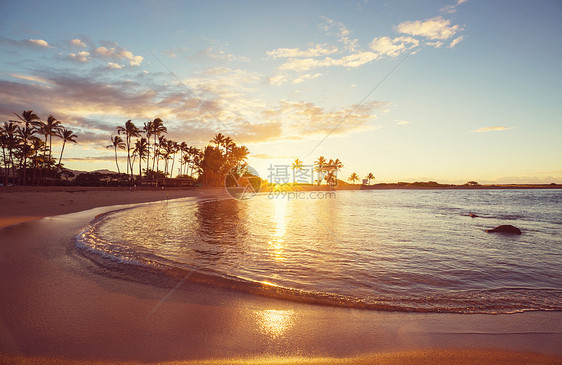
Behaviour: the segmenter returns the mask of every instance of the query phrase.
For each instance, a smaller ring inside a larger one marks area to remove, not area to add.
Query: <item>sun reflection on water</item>
[[[273,248],[275,257],[274,255],[275,260],[284,260],[286,259],[283,253],[285,245],[284,238],[286,231],[287,199],[275,199],[274,204],[274,209],[275,231],[272,238],[268,243]]]
[[[295,325],[295,310],[262,310],[260,311],[255,311],[256,321],[261,332],[275,339],[283,335],[287,331]]]

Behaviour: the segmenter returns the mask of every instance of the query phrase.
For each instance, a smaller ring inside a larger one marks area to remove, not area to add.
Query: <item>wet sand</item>
[[[128,192],[117,191],[113,197],[105,191],[84,193],[83,198],[72,198],[80,207],[57,205],[53,202],[83,193],[72,192],[34,193],[48,195],[28,214],[45,218],[5,227],[0,232],[0,363],[123,363],[207,361],[195,363],[214,363],[220,358],[225,363],[316,363],[518,363],[562,363],[562,312],[531,312],[508,315],[476,315],[385,312],[317,306],[256,296],[184,281],[174,293],[169,292],[177,282],[156,282],[147,276],[147,280],[127,280],[118,270],[101,267],[77,252],[74,245],[74,237],[94,216],[120,207],[103,207],[78,211],[120,199],[158,200],[160,192],[125,197]],[[0,202],[16,202],[11,206],[2,204],[0,210],[3,217],[22,215],[21,201],[38,198],[13,191],[11,197],[0,196]],[[60,209],[71,209],[76,213],[54,216]],[[179,196],[200,195],[184,190]]]
[[[12,187],[0,187],[0,228],[11,225],[44,217],[82,211],[97,207],[147,202],[186,197],[216,195],[225,194],[224,189],[214,188],[163,188],[158,189],[152,188],[140,188],[70,187],[16,186]]]

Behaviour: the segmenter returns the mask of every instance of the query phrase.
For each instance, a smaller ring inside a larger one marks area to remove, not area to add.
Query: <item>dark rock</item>
[[[502,225],[490,230],[486,230],[486,232],[491,233],[501,233],[512,234],[516,234],[520,235],[522,233],[520,229],[511,225]]]

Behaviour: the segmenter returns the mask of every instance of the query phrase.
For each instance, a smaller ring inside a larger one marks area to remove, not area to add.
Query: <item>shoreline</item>
[[[126,280],[113,276],[77,252],[74,246],[74,236],[97,215],[124,207],[112,205],[46,218],[0,229],[0,293],[11,293],[0,299],[0,354],[0,358],[19,363],[33,362],[37,358],[54,363],[75,363],[74,359],[82,359],[84,363],[121,361],[125,363],[136,362],[173,361],[180,363],[202,359],[231,359],[250,362],[256,359],[276,363],[302,356],[293,363],[318,363],[372,361],[392,363],[415,359],[432,363],[445,363],[470,358],[486,363],[510,362],[526,357],[530,363],[560,363],[562,359],[562,312],[529,312],[503,315],[385,312],[311,305],[258,296],[186,281],[153,314],[149,313],[169,294],[169,289]],[[163,198],[156,192],[151,192],[150,197],[138,195],[134,199]],[[221,196],[221,191],[208,190],[206,196]],[[197,200],[200,195],[189,191],[190,197]],[[97,198],[98,205],[106,201]],[[97,203],[86,200],[85,205]]]
[[[90,187],[68,186],[12,186],[4,187],[0,186],[0,229],[9,226],[50,216],[77,212],[98,207],[125,204],[141,203],[187,197],[197,197],[213,195],[225,197],[229,196],[225,188],[189,187],[167,187],[163,188],[143,187]],[[562,189],[562,185],[537,184],[531,185],[514,184],[504,185],[479,185],[475,186],[461,185],[449,185],[433,186],[390,184],[361,185],[346,184],[335,186],[288,185],[274,186],[261,186],[259,193],[279,192],[310,192],[314,191],[323,192],[358,190],[476,190],[537,189]]]
[[[559,357],[530,352],[493,350],[458,350],[442,349],[440,350],[406,351],[389,352],[348,357],[309,357],[301,355],[288,357],[272,356],[267,356],[243,358],[218,358],[203,360],[184,360],[157,362],[166,365],[211,365],[282,364],[291,365],[322,364],[331,365],[335,364],[358,365],[370,365],[374,364],[385,365],[416,364],[455,364],[459,365],[488,364],[534,364],[538,365],[547,364],[560,364]],[[118,361],[104,362],[84,360],[66,359],[43,357],[29,357],[0,354],[0,361],[16,365],[22,364],[65,365],[93,365],[97,364],[120,365],[140,365],[138,361]]]
[[[78,212],[99,207],[126,204],[134,204],[190,197],[215,196],[226,196],[226,190],[219,188],[167,188],[163,189],[143,188],[86,187],[30,186],[14,186],[12,187],[0,187],[0,229],[9,226],[46,217]]]

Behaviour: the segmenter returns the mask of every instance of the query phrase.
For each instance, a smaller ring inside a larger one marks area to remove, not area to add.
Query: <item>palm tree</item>
[[[170,170],[170,178],[174,177],[173,176],[173,172],[175,159],[175,156],[178,151],[178,143],[174,141],[169,140],[168,143],[168,149],[170,153],[170,158],[172,162]]]
[[[137,155],[139,158],[139,181],[142,176],[142,160],[146,158],[147,159],[149,146],[147,138],[143,137],[142,137],[135,142],[135,148],[133,152],[133,154]]]
[[[6,150],[8,147],[8,140],[7,136],[2,127],[0,127],[0,145],[2,148],[2,166],[3,170],[1,171],[3,176],[3,186],[7,186],[8,182],[8,173],[9,171],[8,162],[6,158]]]
[[[122,149],[124,150],[126,145],[125,144],[122,139],[119,135],[117,135],[111,137],[111,145],[106,146],[106,148],[112,148],[114,149],[115,161],[117,168],[119,175],[120,173],[120,169],[118,164],[117,155],[117,148]]]
[[[155,154],[153,159],[152,170],[154,170],[156,166],[156,171],[157,171],[158,151],[159,142],[158,139],[164,136],[161,136],[162,134],[167,133],[167,129],[164,125],[162,120],[159,118],[155,118],[152,122],[152,133],[150,134],[154,135],[154,148]]]
[[[202,159],[201,152],[198,148],[194,147],[188,147],[187,154],[188,155],[184,156],[185,162],[189,165],[186,167],[191,168],[191,173],[187,168],[186,174],[193,177],[193,173],[196,166],[200,166],[199,165]]]
[[[156,163],[156,170],[154,171],[158,172],[159,170],[159,163],[160,157],[162,154],[163,150],[167,145],[167,139],[163,136],[159,136],[158,138],[158,142],[156,145],[156,151],[155,155]]]
[[[231,152],[236,146],[235,142],[233,141],[231,137],[225,137],[223,140],[223,147],[225,148],[225,152]]]
[[[37,137],[33,137],[30,139],[31,143],[31,148],[33,155],[31,158],[33,163],[33,173],[32,184],[34,185],[36,182],[36,176],[38,165],[42,165],[46,162],[48,167],[50,160],[46,160],[46,152],[45,154],[46,147],[45,143],[41,139]],[[39,156],[39,154],[43,149],[43,157]]]
[[[180,166],[179,171],[180,171],[179,175],[183,175],[184,156],[185,153],[187,153],[188,149],[187,143],[185,142],[181,142],[178,146],[178,147],[180,154],[179,163],[180,161]]]
[[[348,179],[349,182],[350,180],[353,184],[356,180],[357,181],[360,179],[358,175],[357,175],[354,171]]]
[[[368,183],[370,186],[370,181],[375,179],[375,177],[371,171],[366,177],[368,179]]]
[[[144,123],[143,130],[145,132],[146,138],[148,142],[147,158],[146,159],[147,163],[146,164],[146,173],[148,177],[149,164],[150,162],[150,139],[153,134],[153,129],[154,129],[152,120]]]
[[[8,183],[8,177],[10,174],[10,165],[11,167],[11,174],[13,179],[15,179],[15,170],[14,155],[13,151],[16,147],[18,143],[18,138],[17,131],[18,127],[14,121],[4,122],[4,125],[0,129],[0,133],[2,137],[2,145],[4,161],[5,172],[4,176],[5,184],[6,186]],[[6,161],[5,151],[8,150],[8,160]]]
[[[72,131],[68,129],[65,128],[61,129],[58,135],[63,141],[63,144],[60,155],[58,165],[61,166],[61,163],[65,147],[66,142],[78,143],[76,139],[79,137]]]
[[[325,158],[322,156],[320,156],[314,163],[314,169],[318,174],[318,185],[320,185],[324,177],[324,168],[326,164],[327,163]]]
[[[32,110],[28,110],[23,112],[21,116],[16,113],[14,113],[25,125],[24,129],[19,128],[22,139],[22,158],[20,168],[23,167],[23,173],[22,180],[24,186],[26,179],[27,161],[27,157],[29,150],[29,146],[27,145],[28,139],[32,136],[35,131],[33,127],[40,123],[40,119]]]
[[[216,143],[214,144],[218,147],[224,146],[223,145],[225,141],[225,136],[221,133],[217,133],[213,139],[209,142]]]
[[[131,138],[140,136],[140,132],[138,128],[134,124],[131,120],[128,120],[123,128],[122,126],[117,127],[118,134],[125,134],[126,138],[127,158],[127,175],[131,171],[130,175],[131,183],[133,182],[133,167],[131,161],[131,154],[130,156],[131,148]]]
[[[45,171],[46,172],[50,170],[52,159],[52,137],[55,136],[60,137],[59,133],[63,127],[60,121],[57,120],[53,115],[49,115],[46,122],[40,122],[38,129],[40,133],[44,135],[45,140],[44,141],[45,145],[44,156],[47,163]],[[47,140],[49,140],[48,147],[47,144]],[[48,158],[46,155],[48,150]]]
[[[330,169],[326,174],[325,179],[328,185],[333,186],[333,185],[337,185],[337,179],[336,170],[334,169]]]
[[[302,169],[303,165],[303,162],[297,158],[293,163],[292,165],[293,175],[293,183],[295,183],[295,170],[297,171]]]
[[[20,170],[20,180],[24,186],[26,183],[27,159],[32,155],[31,147],[28,142],[33,136],[36,131],[35,127],[29,125],[24,126],[17,126],[17,131],[19,138],[19,146]],[[23,174],[21,172],[23,168]]]
[[[237,150],[236,156],[239,161],[239,162],[247,159],[250,153],[249,149],[245,146],[240,146]]]
[[[194,148],[194,152],[192,166],[191,175],[193,178],[194,169],[196,170],[198,178],[202,176],[203,170],[202,166],[204,157],[204,152],[198,148]]]
[[[334,165],[337,171],[340,171],[344,166],[342,162],[338,159],[337,158],[334,162]]]
[[[42,130],[45,137],[45,146],[47,143],[47,137],[49,137],[49,159],[51,158],[52,150],[52,135],[58,136],[58,135],[62,128],[62,123],[50,114],[46,122],[42,124]]]

